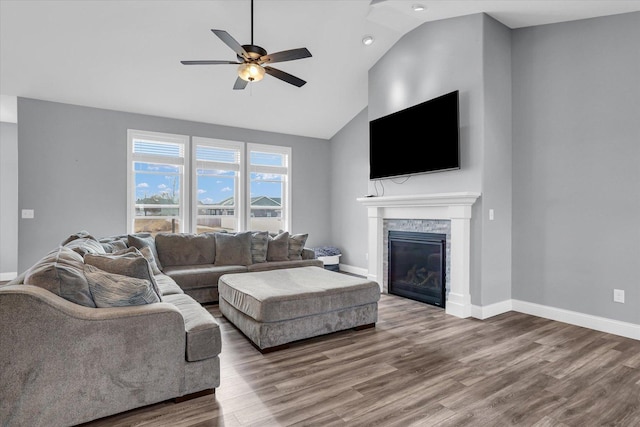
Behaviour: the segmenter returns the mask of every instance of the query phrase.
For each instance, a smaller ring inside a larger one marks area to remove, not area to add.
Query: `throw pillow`
[[[150,247],[146,246],[141,249],[140,248],[140,252],[149,263],[151,267],[152,271],[154,275],[158,274],[162,274],[161,270],[158,267],[157,263],[153,254],[151,251]]]
[[[85,264],[91,265],[109,273],[117,274],[140,279],[148,280],[152,285],[160,300],[161,300],[161,294],[158,286],[155,280],[151,265],[138,249],[134,248],[129,249],[111,254],[86,254],[84,260]]]
[[[104,241],[100,241],[100,243],[104,249],[105,253],[111,253],[126,249],[129,247],[128,246],[125,240],[119,239],[113,239],[115,240]]]
[[[281,233],[274,237],[269,236],[268,246],[267,253],[267,261],[287,261],[289,254],[289,233],[285,231]]]
[[[149,234],[134,234],[136,235],[129,234],[127,237],[129,246],[135,247],[138,249],[142,249],[142,247],[149,246],[159,269],[162,270],[163,268],[156,248],[155,241],[154,237]]]
[[[252,263],[261,263],[266,262],[268,245],[269,235],[267,231],[258,231],[252,233],[251,246]]]
[[[85,239],[87,238],[92,239],[98,241],[94,237],[85,230],[82,230],[78,232],[70,235],[70,236],[60,243],[60,246],[64,246],[71,242],[72,241],[78,239]]]
[[[158,296],[149,280],[134,278],[127,276],[106,272],[92,265],[85,264],[84,269],[84,273],[87,279],[90,290],[97,308],[131,306],[149,304],[161,301]]]
[[[216,253],[214,265],[218,266],[229,265],[249,265],[252,263],[251,244],[252,233],[250,231],[234,233],[215,233],[215,247]]]
[[[62,246],[50,252],[25,272],[24,284],[29,285],[37,286],[48,290],[71,302],[88,307],[96,307],[91,295],[84,271],[83,259],[79,254],[71,249]]]
[[[63,246],[73,250],[82,256],[89,254],[102,254],[106,253],[101,243],[91,237],[89,238],[81,238],[75,239],[67,243]]]
[[[289,260],[302,260],[302,252],[309,234],[296,234],[294,235],[290,235],[289,241],[288,252]]]

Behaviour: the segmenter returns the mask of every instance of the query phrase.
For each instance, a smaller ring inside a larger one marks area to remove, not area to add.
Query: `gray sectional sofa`
[[[70,426],[165,400],[211,392],[220,384],[219,356],[222,346],[220,330],[214,318],[200,303],[217,301],[217,279],[223,274],[311,265],[322,266],[322,261],[313,258],[314,252],[303,247],[307,236],[282,234],[270,237],[263,232],[193,234],[126,235],[97,239],[84,231],[72,235],[18,277],[0,289],[0,426]]]

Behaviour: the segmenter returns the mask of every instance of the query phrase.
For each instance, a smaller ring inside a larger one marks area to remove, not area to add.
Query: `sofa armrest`
[[[302,259],[314,259],[316,258],[314,250],[309,248],[303,248],[302,254],[301,255]]]
[[[9,424],[37,426],[53,422],[63,425],[73,425],[154,402],[158,402],[180,395],[181,382],[184,377],[185,351],[185,328],[182,316],[176,307],[168,303],[158,303],[141,306],[104,308],[89,308],[72,303],[42,288],[26,285],[13,285],[0,288],[0,323],[2,330],[0,337],[0,412],[9,419]]]

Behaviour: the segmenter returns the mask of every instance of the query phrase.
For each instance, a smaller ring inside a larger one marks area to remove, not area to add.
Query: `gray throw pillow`
[[[274,237],[269,236],[268,246],[267,253],[267,261],[285,261],[289,260],[289,233],[285,231],[281,233]]]
[[[302,260],[302,252],[309,234],[296,234],[294,235],[290,235],[289,239],[288,254],[289,260]]]
[[[229,265],[242,265],[244,266],[252,264],[251,245],[252,234],[250,231],[234,233],[215,233],[215,249],[216,253],[215,258],[214,265],[218,266]]]
[[[88,307],[96,307],[90,292],[87,280],[84,274],[84,266],[82,256],[71,249],[62,246],[50,252],[25,272],[24,285],[30,285],[37,286],[48,290],[71,302]]]
[[[137,248],[129,248],[126,250],[110,254],[86,254],[84,260],[85,264],[94,266],[109,273],[117,274],[150,281],[154,290],[161,301],[161,294],[158,286],[155,280],[151,265],[148,261]]]
[[[251,246],[252,263],[261,263],[266,262],[269,237],[268,231],[258,231],[252,233]]]
[[[84,269],[84,273],[87,279],[90,290],[96,305],[98,308],[111,307],[134,306],[161,302],[158,296],[149,280],[133,278],[128,276],[106,272],[92,265],[85,264]]]
[[[81,238],[75,239],[65,244],[64,247],[71,249],[78,253],[79,255],[83,256],[87,254],[102,254],[106,253],[106,252],[101,243],[100,243],[95,239],[91,237],[89,238]]]
[[[85,230],[81,230],[81,231],[75,233],[70,235],[70,236],[60,243],[60,246],[64,246],[76,239],[92,239],[98,241],[89,232]]]
[[[139,250],[140,252],[149,263],[151,267],[152,271],[154,275],[162,273],[158,266],[154,256],[149,246],[146,246]]]
[[[134,247],[138,249],[142,249],[143,247],[148,246],[153,254],[158,267],[161,271],[163,268],[157,250],[154,237],[149,234],[134,234],[136,235],[129,234],[127,237],[129,246]]]
[[[119,239],[113,239],[115,240],[105,241],[100,241],[100,243],[104,249],[105,253],[113,253],[118,251],[127,249],[129,247],[128,246],[125,240]]]

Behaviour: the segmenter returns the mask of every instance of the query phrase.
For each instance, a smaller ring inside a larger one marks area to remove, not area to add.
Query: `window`
[[[241,175],[243,144],[238,142],[193,137],[194,156],[193,160],[194,168],[193,175],[194,183],[192,200],[194,200],[194,216],[193,221],[196,233],[215,231],[236,231],[240,229],[242,214],[242,204],[237,202],[242,200],[243,189]]]
[[[247,222],[249,230],[265,230],[271,232],[276,232],[289,229],[290,207],[289,199],[290,189],[290,167],[291,149],[287,147],[281,147],[256,144],[246,144],[249,155],[249,215]]]
[[[216,231],[258,230],[273,232],[290,229],[290,180],[291,148],[196,137],[185,136],[133,130],[128,130],[128,232],[147,232],[154,234],[161,232],[187,232],[200,233]]]
[[[188,186],[188,175],[184,174],[188,166],[188,159],[185,155],[188,142],[187,136],[156,133],[128,130],[128,188],[130,192],[128,199],[128,232],[148,232],[154,235],[159,232],[182,232],[189,229],[186,213],[185,190]]]

